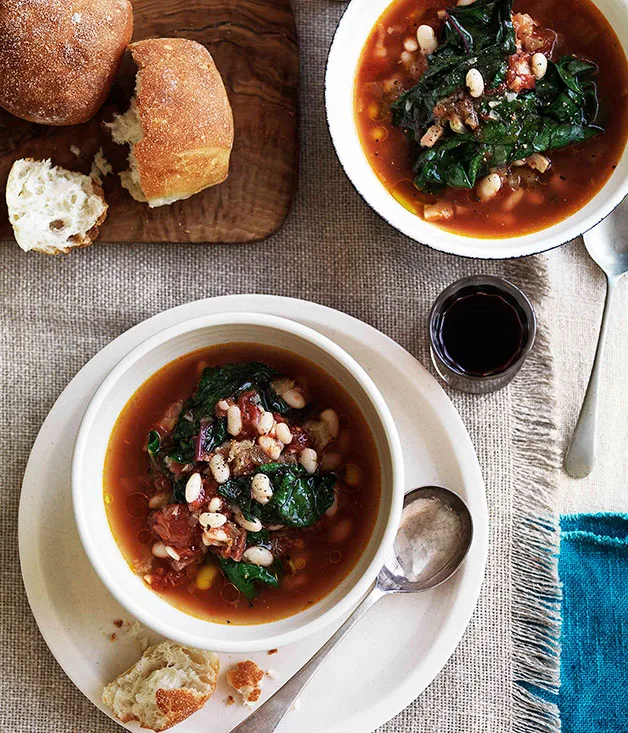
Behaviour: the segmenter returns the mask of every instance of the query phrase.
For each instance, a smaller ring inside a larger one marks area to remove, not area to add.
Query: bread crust
[[[16,116],[35,123],[59,126],[82,123],[93,117],[105,100],[133,31],[133,12],[130,0],[1,0],[0,5],[0,106]]]
[[[103,701],[116,715],[124,723],[135,721],[141,726],[158,732],[166,730],[182,721],[204,706],[215,691],[220,670],[220,663],[216,654],[179,645],[170,641],[165,641],[146,650],[138,662],[116,677],[103,691]],[[156,725],[150,722],[156,716],[145,706],[134,711],[123,712],[116,703],[116,695],[121,689],[128,688],[128,679],[141,674],[141,684],[150,684],[152,677],[160,670],[172,665],[181,653],[187,658],[190,669],[194,668],[194,674],[203,686],[203,692],[185,686],[172,688],[157,687],[154,691],[154,702],[149,705],[159,711],[162,722]],[[147,664],[142,671],[143,663]]]
[[[138,69],[136,93],[137,110],[143,129],[143,138],[135,144],[133,152],[139,173],[141,188],[148,202],[176,200],[189,197],[208,187],[222,182],[227,178],[234,135],[233,115],[223,81],[210,53],[204,46],[192,40],[167,38],[146,40],[131,44],[129,48]]]

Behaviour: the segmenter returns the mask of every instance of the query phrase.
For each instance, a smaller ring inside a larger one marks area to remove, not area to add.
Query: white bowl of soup
[[[404,495],[403,462],[395,421],[377,389],[356,361],[328,338],[295,322],[267,315],[227,314],[200,318],[166,329],[134,349],[113,369],[93,397],[80,427],[73,458],[72,491],[76,522],[85,551],[100,578],[117,600],[144,625],[180,643],[222,651],[256,651],[289,644],[339,619],[367,592],[393,542]]]
[[[339,24],[328,58],[325,94],[329,129],[340,163],[360,195],[390,224],[416,241],[453,254],[489,258],[522,256],[552,248],[576,237],[608,215],[628,193],[628,157],[624,152],[628,131],[628,4],[611,0],[519,0],[458,0],[352,0]]]

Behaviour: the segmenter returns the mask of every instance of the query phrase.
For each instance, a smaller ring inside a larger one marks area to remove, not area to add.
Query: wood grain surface
[[[101,231],[100,242],[249,242],[263,239],[279,229],[289,212],[296,182],[298,147],[298,87],[299,63],[296,31],[290,0],[133,0],[135,19],[134,40],[156,37],[185,37],[204,44],[212,54],[225,82],[234,114],[235,138],[228,181],[174,205],[151,209],[135,200],[119,185],[118,175],[106,177],[104,188],[110,211]],[[42,126],[22,121],[0,109],[0,240],[13,239],[4,198],[6,179],[13,161],[20,157],[51,158],[54,164],[88,173],[95,153],[101,147],[117,172],[125,168],[128,148],[115,145],[101,122],[111,120],[114,113],[125,112],[133,92],[136,71],[128,52],[110,95],[97,117],[83,125],[61,128]],[[70,145],[80,149],[80,157],[71,152]]]

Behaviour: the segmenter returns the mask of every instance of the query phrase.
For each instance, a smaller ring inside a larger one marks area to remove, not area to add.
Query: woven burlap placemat
[[[0,245],[2,264],[0,271],[0,476],[1,618],[0,730],[13,733],[103,733],[116,728],[78,692],[56,664],[35,626],[22,587],[17,550],[17,514],[21,477],[38,428],[64,386],[90,357],[127,328],[163,309],[204,297],[234,293],[263,292],[308,299],[345,311],[386,332],[428,366],[426,323],[430,304],[444,286],[459,277],[475,273],[500,273],[522,286],[536,304],[540,318],[540,337],[520,376],[507,390],[486,397],[450,394],[473,438],[486,480],[491,523],[489,562],[479,604],[463,641],[440,676],[414,704],[381,729],[386,733],[495,733],[559,729],[554,709],[530,692],[535,687],[555,689],[558,675],[556,642],[559,626],[552,603],[556,598],[554,477],[557,461],[554,447],[552,366],[543,314],[547,274],[543,257],[496,263],[460,259],[436,253],[399,235],[370,210],[349,185],[334,156],[324,121],[323,82],[325,56],[342,7],[326,0],[299,0],[296,5],[302,50],[302,146],[300,182],[294,209],[282,231],[266,243],[245,246],[151,245],[133,246],[97,245],[60,259],[22,253],[13,242]]]

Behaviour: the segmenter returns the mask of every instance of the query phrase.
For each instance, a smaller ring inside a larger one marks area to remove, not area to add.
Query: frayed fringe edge
[[[513,401],[519,412],[513,436],[514,452],[513,542],[511,559],[513,572],[512,609],[513,733],[558,733],[561,728],[558,706],[523,687],[521,683],[552,694],[558,694],[560,682],[561,593],[558,572],[558,557],[560,538],[555,477],[561,461],[557,430],[552,418],[554,407],[553,390],[553,361],[549,342],[543,326],[540,318],[537,342],[520,380],[512,383]],[[512,280],[519,283],[540,311],[547,294],[544,284],[548,281],[546,262],[543,257],[533,257],[512,265]],[[530,395],[530,383],[538,384],[538,391]]]

